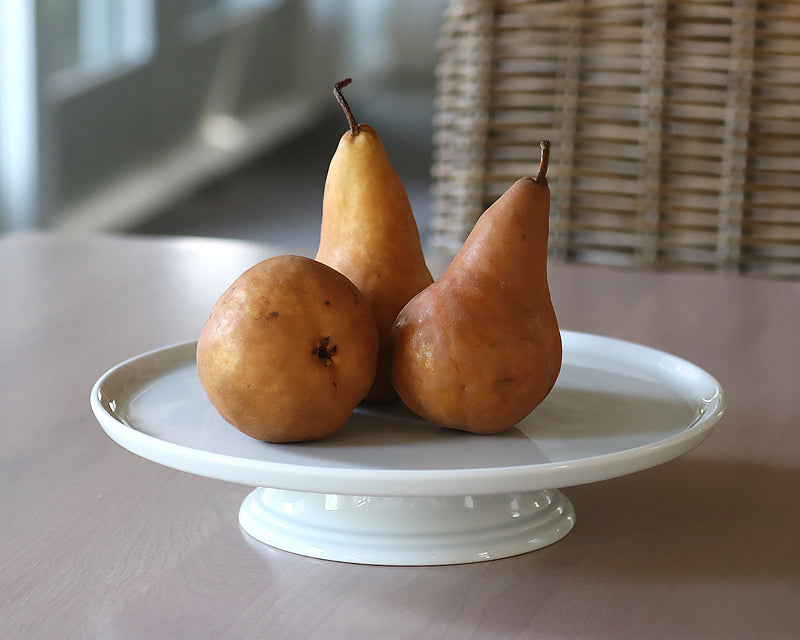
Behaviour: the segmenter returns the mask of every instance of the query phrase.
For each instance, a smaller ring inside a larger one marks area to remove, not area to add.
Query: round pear
[[[227,422],[254,439],[277,443],[315,440],[336,432],[347,422],[355,406],[364,398],[374,382],[378,350],[378,333],[373,312],[364,296],[351,281],[334,269],[310,258],[284,255],[264,260],[244,272],[216,301],[199,337],[196,354],[199,378],[209,400]]]

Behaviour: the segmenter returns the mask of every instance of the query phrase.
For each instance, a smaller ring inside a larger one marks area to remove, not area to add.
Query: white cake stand
[[[275,445],[253,440],[224,422],[207,400],[196,373],[194,341],[149,352],[115,366],[98,380],[91,392],[91,408],[105,432],[125,449],[158,463],[195,474],[255,486],[240,508],[239,520],[244,531],[266,544],[307,556],[355,563],[389,565],[436,565],[474,562],[511,556],[544,547],[564,537],[575,524],[572,504],[557,488],[598,481],[646,469],[683,454],[703,441],[724,412],[724,393],[717,381],[697,366],[669,354],[625,341],[563,331],[564,358],[561,375],[547,399],[516,427],[494,436],[481,436],[440,428],[397,406],[387,409],[358,408],[339,433],[317,442]]]

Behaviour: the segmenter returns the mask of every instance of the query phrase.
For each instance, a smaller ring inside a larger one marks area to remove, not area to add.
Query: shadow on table
[[[730,461],[717,461],[694,457],[682,458],[635,475],[565,490],[576,508],[577,527],[564,542],[569,546],[571,539],[584,550],[584,561],[573,570],[585,569],[609,579],[697,580],[764,579],[796,578],[800,573],[796,550],[798,531],[796,509],[782,501],[776,489],[780,487],[800,487],[800,472],[791,468]],[[668,554],[658,552],[668,549]]]
[[[339,590],[325,623],[330,630],[352,628],[352,612],[369,602],[370,620],[401,624],[407,637],[418,630],[421,638],[430,624],[451,633],[447,637],[525,637],[519,631],[554,632],[550,637],[589,638],[612,637],[624,640],[645,637],[749,637],[753,629],[769,630],[797,608],[786,599],[789,584],[800,575],[795,547],[797,516],[776,496],[775,487],[800,487],[800,474],[796,470],[765,465],[682,458],[646,471],[620,478],[564,490],[577,510],[577,526],[566,538],[549,547],[520,556],[483,563],[424,568],[353,565],[303,558],[262,545],[240,532],[255,560],[274,576],[291,575],[301,568]],[[689,615],[685,607],[694,594],[712,596],[713,602],[695,602],[697,615]],[[756,590],[762,595],[758,598],[748,597]],[[723,630],[739,629],[731,636]],[[607,616],[609,607],[617,613]]]

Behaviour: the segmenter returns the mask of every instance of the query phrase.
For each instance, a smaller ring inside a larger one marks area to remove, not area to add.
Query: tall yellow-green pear
[[[426,265],[416,222],[405,190],[389,159],[379,136],[372,126],[358,123],[341,91],[352,80],[348,78],[335,84],[334,95],[344,111],[350,129],[343,134],[330,164],[324,188],[323,209],[319,246],[316,259],[338,270],[351,280],[365,296],[375,314],[380,340],[379,356],[375,381],[365,400],[369,402],[386,402],[398,399],[391,385],[388,352],[388,335],[397,314],[408,300],[432,283],[433,279]]]
[[[550,143],[544,141],[539,175],[518,180],[481,215],[465,242],[442,277],[408,302],[396,319],[391,334],[393,382],[402,400],[413,412],[440,425],[478,433],[494,433],[507,429],[523,419],[548,395],[561,369],[562,345],[556,316],[551,300],[547,276],[547,253],[550,197],[546,177]]]

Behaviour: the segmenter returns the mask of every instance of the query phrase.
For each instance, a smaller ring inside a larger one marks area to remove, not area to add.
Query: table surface
[[[653,346],[690,360],[717,376],[728,396],[728,410],[709,439],[688,454],[645,472],[564,490],[578,512],[575,529],[559,543],[525,555],[480,563],[439,567],[381,567],[330,562],[291,554],[254,542],[237,525],[238,506],[252,488],[182,473],[142,459],[113,443],[94,420],[88,405],[90,387],[106,369],[129,357],[163,345],[196,338],[215,298],[244,268],[286,249],[227,240],[15,233],[0,237],[0,629],[9,638],[560,638],[797,638],[800,618],[800,283],[715,274],[655,273],[554,264],[549,272],[552,295],[562,328],[612,336]]]

